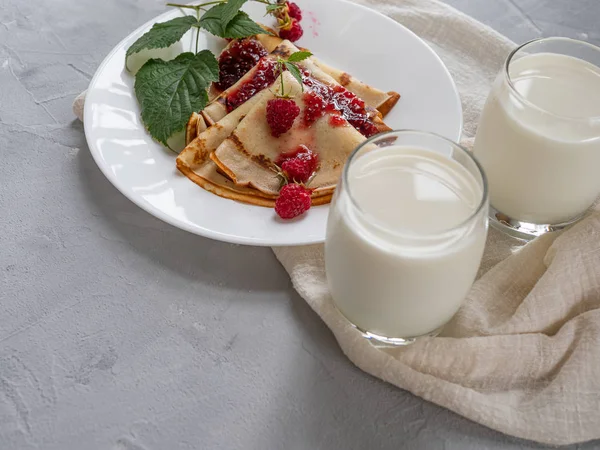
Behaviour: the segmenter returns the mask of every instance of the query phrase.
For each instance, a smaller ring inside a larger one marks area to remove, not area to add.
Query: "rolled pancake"
[[[363,100],[368,105],[376,109],[380,112],[382,117],[386,116],[400,99],[400,94],[394,91],[384,92],[374,88],[351,76],[349,73],[338,70],[325,64],[316,58],[312,57],[310,58],[319,69],[333,78],[340,84]]]
[[[310,127],[306,127],[301,119],[304,113],[305,105],[301,95],[302,87],[293,77],[288,76],[285,82],[301,112],[289,131],[277,138],[273,137],[266,118],[266,103],[270,99],[266,96],[257,101],[232,133],[210,156],[217,166],[237,185],[254,188],[266,195],[273,196],[278,194],[281,180],[277,173],[275,162],[281,154],[293,151],[300,145],[305,145],[319,156],[319,168],[308,185],[316,196],[332,194],[346,159],[355,148],[367,139],[343,119],[343,126],[332,126],[330,120],[331,114],[327,113],[315,121]]]
[[[194,112],[191,116],[186,126],[185,139],[185,144],[187,145],[207,128],[206,124],[199,114]]]
[[[273,170],[273,162],[277,157],[282,146],[278,146],[280,138],[275,145],[266,144],[273,151],[268,158],[261,159],[261,154],[253,144],[257,139],[251,135],[256,129],[250,120],[239,129],[242,139],[233,130],[244,121],[247,114],[256,109],[258,102],[263,105],[262,118],[265,123],[265,103],[274,96],[266,88],[228,114],[224,98],[245,80],[251,79],[254,68],[233,86],[223,93],[211,92],[212,103],[199,115],[191,116],[186,135],[188,145],[177,159],[177,166],[181,172],[203,188],[220,196],[260,206],[273,206],[280,186],[280,179]],[[328,114],[313,124],[315,139],[319,141],[316,152],[320,155],[321,167],[309,186],[313,189],[313,206],[329,202],[347,156],[365,138],[349,125],[340,128],[328,126]],[[365,100],[370,118],[380,131],[389,130],[380,118],[397,102],[400,95],[394,92],[384,93],[353,78],[348,74],[330,67],[312,57],[298,64],[309,70],[314,78],[329,85],[342,84],[349,90]],[[299,49],[289,42],[273,36],[260,35],[256,38],[272,53],[269,57],[273,59],[280,57],[284,59]],[[288,71],[283,73],[286,86],[300,86]],[[250,129],[249,152],[243,140]],[[294,139],[288,140],[287,144],[303,135],[296,130]],[[331,156],[326,149],[337,148]],[[267,127],[267,139],[272,139]],[[196,132],[192,131],[195,122]]]
[[[200,116],[197,112],[193,112],[188,121],[185,132],[185,142],[186,146],[199,134],[197,129],[198,123]]]
[[[270,207],[274,206],[277,194],[267,194],[249,187],[238,185],[220,173],[217,167],[209,156],[233,131],[249,111],[259,102],[263,100],[267,101],[274,97],[270,90],[265,89],[221,120],[201,133],[187,145],[177,158],[177,168],[191,180],[208,191],[223,197],[255,205]],[[331,199],[331,192],[313,193],[313,205],[329,203]],[[284,82],[291,84],[296,80],[288,73],[284,73]]]
[[[359,97],[369,106],[376,109],[385,117],[400,99],[400,94],[393,91],[385,92],[368,85],[357,79],[348,73],[329,66],[318,59],[314,55],[307,59],[321,71],[333,79],[338,83]],[[254,37],[257,40],[264,46],[269,53],[273,52],[284,43],[283,39],[265,34],[261,34]],[[285,41],[284,47],[286,51],[277,51],[280,57],[286,59],[293,53],[300,50],[288,41]]]
[[[385,92],[366,84],[344,71],[339,70],[324,63],[318,59],[313,55],[309,59],[313,64],[340,84],[345,87],[366,102],[366,104],[380,111],[383,117],[390,111],[400,98],[400,94],[393,91]],[[249,38],[259,41],[268,53],[273,53],[280,46],[284,43],[284,39],[277,36],[274,30],[264,26],[262,27],[272,34],[260,34]],[[287,59],[291,53],[301,50],[309,50],[304,48],[299,48],[295,46],[289,41],[285,41],[284,47],[287,47],[287,51],[283,51],[275,52],[284,59]],[[222,92],[218,91],[213,84],[209,92],[209,98],[211,102],[217,98]],[[231,41],[222,51],[226,50],[236,41]]]
[[[311,72],[311,76],[324,83],[331,85],[341,84],[360,98],[371,108],[377,110],[381,107],[386,114],[399,99],[400,95],[394,92],[387,93],[374,88],[353,78],[347,73],[334,69],[319,62],[313,56],[296,64]],[[254,78],[257,71],[256,65],[231,87],[224,91],[207,106],[201,113],[207,124],[210,125],[222,119],[227,113],[227,97],[249,81]],[[288,40],[283,40],[270,54],[267,58],[274,60],[278,58],[286,59],[292,54],[301,51]],[[325,72],[321,66],[332,72],[338,79]],[[271,39],[280,39],[276,38],[267,36]],[[385,114],[380,110],[381,116]]]

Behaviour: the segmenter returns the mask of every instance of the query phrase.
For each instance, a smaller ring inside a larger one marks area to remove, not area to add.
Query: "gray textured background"
[[[292,289],[288,277],[269,249],[240,247],[214,242],[174,229],[135,207],[110,185],[92,162],[80,124],[72,120],[72,98],[86,86],[99,63],[113,46],[137,26],[165,10],[161,0],[0,0],[0,449],[111,449],[148,450],[181,448],[264,449],[393,449],[509,449],[542,448],[538,445],[503,436],[362,373],[343,356],[329,331]],[[600,0],[449,0],[451,4],[520,42],[541,35],[565,35],[600,43]],[[600,445],[590,443],[574,448],[591,449]]]

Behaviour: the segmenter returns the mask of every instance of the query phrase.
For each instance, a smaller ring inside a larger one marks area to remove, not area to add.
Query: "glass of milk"
[[[456,313],[474,281],[481,259],[487,234],[488,216],[487,182],[482,169],[471,153],[441,136],[419,131],[395,131],[380,134],[368,140],[354,151],[347,162],[331,204],[325,247],[326,274],[335,305],[348,321],[376,343],[388,345],[403,345],[414,342],[418,337],[435,335]]]
[[[492,224],[517,237],[529,239],[549,231],[557,230],[575,221],[585,213],[600,195],[600,48],[587,43],[566,38],[545,38],[524,44],[512,52],[494,83],[482,114],[475,142],[474,153],[486,171],[490,192]]]

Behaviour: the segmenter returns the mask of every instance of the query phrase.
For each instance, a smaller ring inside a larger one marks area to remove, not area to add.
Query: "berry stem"
[[[195,50],[195,53],[198,54],[199,48],[199,42],[200,28],[199,26],[196,30]],[[196,11],[197,21],[200,22],[200,9],[199,7]]]
[[[206,6],[215,5],[223,3],[227,3],[226,2],[225,0],[220,0],[216,1],[213,1],[196,5],[190,5],[174,3],[167,3],[167,6],[176,7],[187,9],[192,9],[198,11],[203,7]]]

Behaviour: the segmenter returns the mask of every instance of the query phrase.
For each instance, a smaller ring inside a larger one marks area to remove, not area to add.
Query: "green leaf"
[[[218,80],[219,70],[218,63],[214,55],[208,50],[204,50],[197,54],[187,52],[170,61],[164,61],[160,59],[151,59],[137,72],[134,89],[141,108],[142,120],[146,128],[154,139],[166,145],[169,138],[184,128],[191,114],[200,111],[205,107],[208,100],[207,89],[211,82]]]
[[[244,12],[240,11],[228,25],[224,37],[229,38],[240,38],[252,36],[259,34],[265,34],[266,32],[260,25],[255,22]]]
[[[155,24],[152,28],[131,45],[127,51],[126,56],[128,57],[145,49],[165,48],[179,41],[188,30],[197,22],[196,18],[188,15],[183,17],[178,17],[169,21]]]
[[[258,34],[265,33],[265,30],[250,18],[246,13],[239,11],[224,28],[221,21],[224,9],[228,6],[225,4],[219,4],[206,12],[202,17],[200,21],[200,26],[212,34],[224,38],[242,38],[252,36]]]
[[[239,11],[240,9],[247,0],[229,0],[225,3],[221,13],[221,23],[224,28],[232,21]]]
[[[298,62],[308,58],[313,54],[309,51],[299,51],[290,55],[288,59],[286,59],[290,62]]]
[[[303,91],[304,90],[302,74],[301,75],[300,71],[296,65],[287,61],[284,62],[284,63],[288,71],[291,73],[301,86]]]
[[[226,7],[226,4],[220,4],[211,8],[201,17],[200,22],[200,26],[212,34],[220,37],[224,37],[225,27],[223,26],[221,18]]]

